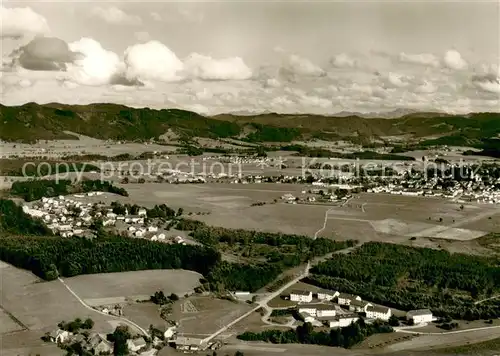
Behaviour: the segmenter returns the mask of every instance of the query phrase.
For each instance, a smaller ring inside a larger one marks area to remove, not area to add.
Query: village
[[[70,197],[60,196],[56,198],[43,197],[40,201],[31,206],[23,205],[24,212],[33,217],[41,219],[52,232],[63,237],[80,237],[91,238],[95,237],[94,231],[101,223],[103,227],[114,228],[119,233],[134,238],[147,238],[153,241],[182,244],[187,244],[182,236],[167,236],[168,232],[164,229],[160,229],[158,225],[154,223],[154,219],[148,219],[148,209],[137,207],[133,214],[126,208],[108,205],[101,202],[85,202],[85,198],[94,197],[106,197],[103,192],[96,191],[83,194],[75,194]],[[116,213],[117,209],[123,210],[123,214]]]

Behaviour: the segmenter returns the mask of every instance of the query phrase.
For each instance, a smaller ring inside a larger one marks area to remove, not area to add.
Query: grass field
[[[411,237],[430,237],[438,239],[451,239],[461,241],[472,240],[495,230],[499,225],[491,224],[487,226],[478,223],[483,220],[494,221],[500,217],[500,209],[485,205],[469,204],[460,209],[461,204],[439,198],[411,197],[383,194],[360,194],[353,199],[344,207],[331,208],[328,213],[328,221],[326,227],[321,236],[335,234],[343,238],[352,238],[353,234],[357,234],[359,241],[393,241],[395,236],[399,242],[407,240]],[[479,230],[470,230],[470,226]]]
[[[54,330],[62,319],[68,321],[78,317],[83,319],[89,317],[93,319],[95,323],[94,330],[101,332],[111,332],[113,328],[108,317],[95,313],[83,307],[67,290],[59,281],[43,282],[29,272],[14,267],[0,261],[1,286],[1,306],[4,312],[0,314],[1,327],[0,334],[0,347],[2,356],[38,354],[43,355],[58,355],[62,353],[53,345],[45,345],[40,338],[45,332]],[[5,316],[8,312],[23,325],[27,330],[16,331],[12,330],[6,330],[8,325],[12,328],[12,324],[4,324]]]
[[[208,297],[193,296],[186,300],[182,300],[175,303],[172,313],[173,319],[179,321],[178,332],[186,335],[190,335],[200,337],[206,337],[207,335],[216,331],[245,312],[252,308],[249,304],[235,302]],[[224,337],[235,332],[231,328],[220,337]],[[192,304],[193,308],[186,308],[184,304],[188,302]]]
[[[182,296],[191,291],[199,284],[199,280],[202,276],[195,272],[183,270],[147,270],[145,271],[134,271],[128,272],[82,275],[65,279],[66,284],[83,299],[108,298],[144,296],[152,295],[155,292],[161,290],[167,295],[174,293]]]

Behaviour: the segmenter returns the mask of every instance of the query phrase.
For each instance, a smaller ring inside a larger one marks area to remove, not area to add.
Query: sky
[[[397,1],[354,0],[348,1],[181,1],[169,2],[158,0],[146,2],[128,1],[18,1],[4,0],[0,9],[2,67],[0,74],[1,104],[18,105],[28,102],[82,104],[97,102],[114,102],[136,107],[183,108],[209,115],[227,112],[246,113],[268,112],[330,114],[341,112],[384,112],[402,109],[459,113],[477,111],[500,111],[500,6],[498,1],[401,0]]]

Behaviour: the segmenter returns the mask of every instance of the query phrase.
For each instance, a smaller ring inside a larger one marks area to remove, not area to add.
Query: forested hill
[[[486,139],[498,138],[500,134],[500,113],[478,113],[461,116],[427,113],[410,114],[397,118],[390,119],[376,118],[366,118],[354,115],[339,117],[330,117],[315,115],[298,115],[266,114],[250,116],[221,115],[213,117],[205,117],[192,112],[175,109],[154,110],[147,108],[132,108],[115,104],[70,105],[29,103],[21,106],[5,106],[0,104],[0,139],[7,141],[21,141],[28,142],[40,139],[70,139],[75,137],[64,132],[69,131],[101,139],[132,140],[140,141],[158,138],[169,130],[186,139],[194,137],[227,138],[236,138],[253,142],[289,142],[293,140],[312,139],[336,140],[345,139],[363,144],[388,136],[404,136],[408,140],[435,137],[436,144],[457,144],[481,147]]]

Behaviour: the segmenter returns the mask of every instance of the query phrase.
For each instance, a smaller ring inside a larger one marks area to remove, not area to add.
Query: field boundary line
[[[500,325],[495,325],[497,326],[482,327],[470,329],[445,332],[434,333],[430,332],[424,332],[414,331],[402,329],[395,330],[395,332],[423,335],[440,335],[457,334],[470,332],[486,330],[491,329],[495,329],[500,328]]]
[[[150,336],[148,332],[144,329],[134,322],[124,317],[120,317],[108,314],[95,309],[85,303],[64,281],[64,280],[59,277],[58,278],[58,279],[67,290],[86,308],[94,312],[105,316],[124,321],[126,323],[134,327],[140,331],[145,336],[149,338],[150,338]]]
[[[10,312],[3,307],[4,306],[0,304],[0,310],[1,310],[13,321],[18,325],[24,330],[30,330],[29,327],[22,322]]]

